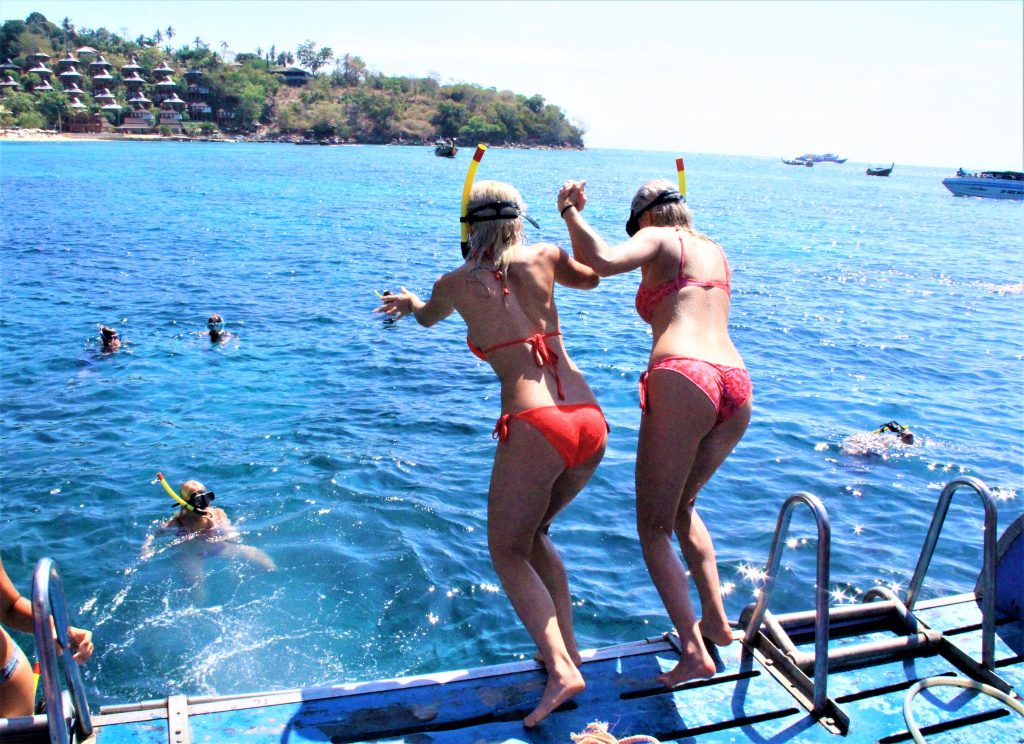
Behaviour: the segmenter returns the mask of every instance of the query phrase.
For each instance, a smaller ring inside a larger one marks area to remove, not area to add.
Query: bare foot
[[[667,687],[673,687],[684,682],[695,679],[704,679],[714,676],[716,669],[714,663],[707,651],[703,651],[696,662],[687,658],[682,658],[672,670],[657,676],[655,680]]]
[[[534,727],[549,714],[565,702],[585,689],[585,683],[582,676],[576,666],[566,666],[562,674],[557,674],[549,670],[547,683],[539,704],[524,720],[524,726],[528,728]]]
[[[698,624],[698,631],[702,637],[718,646],[724,647],[730,645],[733,640],[733,634],[732,630],[727,623],[723,625],[706,622],[703,618]]]

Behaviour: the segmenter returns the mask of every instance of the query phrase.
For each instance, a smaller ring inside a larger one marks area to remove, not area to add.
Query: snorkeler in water
[[[882,434],[886,432],[896,434],[903,444],[912,445],[915,441],[913,432],[907,427],[892,420],[872,431],[873,434]]]
[[[208,329],[206,333],[209,335],[211,343],[219,343],[227,340],[232,334],[224,329],[224,320],[220,314],[215,313],[209,317],[207,327]]]
[[[117,350],[121,344],[118,331],[116,329],[100,324],[99,327],[102,340],[103,351],[110,352]]]
[[[904,449],[914,446],[917,442],[915,435],[910,428],[891,419],[877,428],[868,432],[858,432],[846,438],[843,442],[842,449],[845,454],[854,455],[876,455],[884,457],[887,453]]]
[[[206,554],[227,557],[239,556],[270,571],[276,570],[276,565],[270,556],[258,549],[242,543],[240,532],[233,526],[224,509],[210,506],[216,495],[197,480],[190,480],[182,483],[177,496],[159,473],[158,479],[180,506],[177,512],[161,526],[161,530],[175,530],[179,539],[200,541],[207,549]],[[145,561],[155,553],[153,546],[155,535],[151,533],[144,543],[141,556]]]

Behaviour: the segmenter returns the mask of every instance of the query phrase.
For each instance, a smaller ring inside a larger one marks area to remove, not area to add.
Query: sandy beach
[[[31,142],[50,141],[84,142],[95,141],[123,141],[127,140],[154,141],[168,139],[157,134],[151,135],[133,134],[129,135],[106,133],[63,133],[51,130],[28,128],[0,128],[0,142],[5,141]]]

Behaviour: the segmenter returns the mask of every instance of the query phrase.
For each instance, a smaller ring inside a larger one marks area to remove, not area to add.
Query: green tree
[[[316,50],[316,41],[308,40],[300,45],[296,51],[300,63],[315,75],[318,70],[330,63],[334,56],[332,49],[328,47],[323,47]]]
[[[440,101],[437,105],[437,112],[431,120],[437,128],[438,134],[443,137],[452,137],[457,136],[461,127],[465,125],[469,117],[466,106],[461,104],[448,101]]]
[[[470,117],[469,121],[458,130],[459,137],[466,141],[473,142],[482,142],[488,144],[495,144],[505,141],[505,130],[500,124],[488,121],[482,116],[478,114]]]
[[[15,120],[17,125],[22,128],[31,129],[40,129],[46,127],[46,121],[41,113],[34,111],[26,111],[17,116]]]
[[[364,61],[359,57],[345,53],[337,62],[335,79],[334,82],[339,85],[350,86],[356,86],[365,80],[367,73],[367,67]]]
[[[27,26],[24,22],[16,20],[12,20],[3,23],[0,27],[0,58],[5,59],[9,58],[14,59],[22,55],[23,51],[21,40],[22,34],[28,30]]]
[[[247,83],[240,92],[236,112],[236,121],[241,128],[249,128],[257,122],[262,115],[266,104],[266,93],[263,87],[252,83]]]
[[[36,110],[41,114],[45,121],[47,126],[56,126],[66,113],[68,101],[63,94],[55,91],[48,91],[38,94],[36,101]]]

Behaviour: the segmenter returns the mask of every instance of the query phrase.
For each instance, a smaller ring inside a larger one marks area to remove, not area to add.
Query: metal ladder
[[[72,740],[72,728],[80,741],[92,735],[93,728],[83,684],[77,664],[72,658],[69,629],[70,620],[62,584],[55,562],[49,558],[43,558],[38,563],[33,574],[32,603],[35,641],[40,661],[41,681],[46,707],[47,724],[50,744],[69,744]],[[58,657],[68,685],[74,713],[72,718],[67,717],[58,671]],[[58,655],[56,645],[57,641],[65,651]]]
[[[830,553],[830,528],[828,515],[819,499],[806,491],[792,495],[783,505],[772,544],[763,588],[756,604],[747,607],[740,616],[744,647],[828,730],[845,736],[849,727],[849,718],[827,694],[827,673],[867,662],[881,661],[909,654],[940,654],[964,674],[1007,693],[1012,687],[994,672],[996,510],[990,492],[983,482],[973,477],[957,477],[943,488],[905,600],[901,601],[891,590],[880,586],[867,591],[861,605],[828,608],[828,592]],[[963,486],[976,491],[984,506],[983,563],[980,581],[982,609],[982,662],[972,659],[942,634],[912,614],[954,493]],[[818,527],[816,610],[776,617],[767,608],[775,581],[793,510],[802,502],[811,509]],[[895,637],[851,645],[829,651],[830,633],[850,637],[881,629],[893,630]],[[809,635],[813,623],[814,652],[798,651],[792,637]],[[813,668],[813,681],[806,675]]]
[[[773,539],[764,581],[758,600],[741,613],[740,627],[744,629],[743,646],[830,732],[845,735],[849,727],[849,718],[827,695],[828,651],[830,624],[828,601],[831,532],[828,515],[822,502],[815,495],[799,491],[788,498],[781,509]],[[811,510],[817,526],[815,608],[813,612],[815,652],[810,654],[814,677],[813,682],[805,674],[806,664],[800,665],[793,655],[799,653],[782,625],[768,609],[793,511],[802,503]]]

